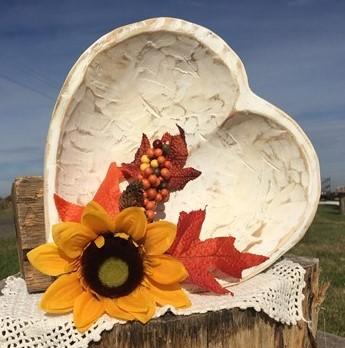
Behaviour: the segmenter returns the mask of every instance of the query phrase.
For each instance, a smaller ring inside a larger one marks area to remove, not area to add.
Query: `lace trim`
[[[125,323],[105,315],[101,318],[86,332],[82,334],[75,329],[72,322],[72,315],[50,316],[39,310],[38,305],[41,294],[28,294],[24,280],[16,277],[8,277],[0,299],[0,347],[33,348],[61,348],[65,347],[82,348],[87,347],[90,341],[99,341],[104,330],[111,330],[114,325]],[[302,303],[304,296],[302,292],[305,285],[304,278],[305,271],[300,265],[288,260],[284,260],[277,263],[265,272],[231,288],[234,296],[229,295],[215,296],[217,295],[188,293],[192,303],[192,307],[185,309],[176,309],[170,306],[165,306],[157,309],[155,317],[161,316],[169,310],[177,315],[188,315],[194,313],[202,313],[224,309],[229,309],[237,307],[242,309],[253,308],[257,311],[262,311],[275,320],[287,324],[295,324],[303,318]]]

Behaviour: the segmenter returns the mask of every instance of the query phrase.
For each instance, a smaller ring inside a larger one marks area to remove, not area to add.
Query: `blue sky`
[[[224,38],[242,59],[246,67],[252,89],[259,95],[279,106],[295,118],[310,137],[319,155],[323,176],[331,176],[334,187],[345,183],[345,1],[327,0],[286,0],[256,1],[156,0],[152,1],[60,0],[53,1],[15,0],[1,0],[0,7],[0,195],[6,195],[15,176],[42,174],[44,146],[51,113],[60,88],[70,68],[82,52],[100,36],[119,26],[151,17],[166,16],[182,18],[206,26]]]

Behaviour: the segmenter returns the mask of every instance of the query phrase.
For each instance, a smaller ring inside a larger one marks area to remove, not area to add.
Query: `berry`
[[[170,196],[170,191],[167,196],[163,198],[163,202],[167,202],[168,201]]]
[[[141,158],[141,162],[144,163],[150,163],[150,160],[148,156],[146,155],[142,155]]]
[[[165,157],[163,156],[159,156],[157,159],[158,162],[161,166],[165,161]]]
[[[162,146],[162,148],[164,155],[166,155],[170,154],[170,145],[168,143],[164,143]]]
[[[153,210],[146,210],[146,215],[149,220],[153,220],[155,214]]]
[[[141,181],[143,178],[144,177],[140,174],[138,174],[137,177],[137,179]]]
[[[159,165],[157,160],[155,159],[150,161],[152,162],[150,163],[152,168],[157,168]]]
[[[157,139],[153,142],[153,146],[156,150],[158,148],[162,148],[162,144],[163,145],[161,140]]]
[[[170,193],[168,189],[165,188],[161,190],[160,193],[164,199],[165,198],[168,197]]]
[[[151,188],[146,191],[147,192],[147,196],[150,200],[154,200],[155,199],[157,194],[157,190],[153,188]]]
[[[163,199],[163,195],[162,197],[161,193],[157,193],[155,200],[157,202],[161,202]]]
[[[162,156],[163,152],[162,149],[158,148],[157,147],[154,151],[154,156],[157,158],[161,156]]]
[[[161,176],[165,179],[169,179],[170,177],[170,173],[169,169],[165,168],[162,168],[161,171]]]
[[[164,181],[162,179],[158,188],[159,190],[163,189],[167,187],[167,183]]]
[[[160,185],[161,181],[161,177],[157,177],[157,179],[155,183],[153,185],[154,187],[158,187]]]
[[[166,160],[163,165],[165,168],[170,169],[171,169],[172,165],[171,161],[167,160]]]
[[[149,200],[147,203],[146,205],[145,203],[145,208],[148,210],[154,210],[156,207],[156,202],[154,201]]]
[[[148,163],[141,163],[140,168],[141,171],[143,171],[150,166],[149,165]]]
[[[153,185],[156,184],[157,180],[158,179],[156,175],[152,174],[148,177],[148,179],[149,183]]]
[[[153,148],[149,148],[147,151],[147,155],[150,159],[154,157],[154,149]]]
[[[142,181],[143,187],[145,190],[149,189],[151,186],[151,184],[148,179],[143,179]]]
[[[147,167],[144,171],[144,175],[145,177],[149,177],[153,172],[152,168],[151,167]]]

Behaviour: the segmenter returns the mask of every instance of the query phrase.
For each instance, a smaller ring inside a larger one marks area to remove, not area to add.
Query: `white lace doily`
[[[73,327],[71,314],[57,316],[47,315],[38,309],[38,304],[41,294],[28,294],[24,280],[20,278],[8,277],[0,299],[0,347],[33,348],[31,347],[44,348],[78,348],[87,347],[90,341],[99,341],[104,330],[109,330],[116,324],[125,323],[105,315],[85,333],[81,334]],[[253,308],[257,311],[263,311],[272,318],[285,324],[295,324],[299,320],[303,319],[302,310],[302,301],[304,297],[302,291],[305,285],[304,278],[305,270],[298,264],[288,260],[282,260],[274,265],[267,271],[231,288],[234,296],[229,295],[189,294],[192,304],[190,308],[177,310],[168,306],[162,307],[157,310],[155,317],[161,316],[170,309],[175,315],[185,315],[238,307],[242,309]]]

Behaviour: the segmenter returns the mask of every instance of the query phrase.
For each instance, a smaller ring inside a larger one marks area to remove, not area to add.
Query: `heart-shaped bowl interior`
[[[187,164],[201,171],[203,175],[188,184],[184,189],[173,194],[165,207],[166,219],[176,223],[180,212],[206,208],[206,217],[200,239],[231,235],[236,237],[236,248],[270,257],[265,263],[243,271],[243,279],[247,279],[270,265],[300,240],[309,226],[316,212],[320,193],[319,161],[309,140],[297,124],[284,112],[257,96],[250,90],[242,62],[223,40],[205,28],[185,21],[169,18],[156,18],[119,28],[101,38],[83,53],[70,72],[62,88],[53,113],[47,141],[45,164],[45,210],[47,230],[47,240],[51,239],[51,225],[59,221],[53,198],[55,192],[67,200],[83,205],[92,199],[111,162],[131,162],[140,143],[142,133],[146,133],[151,140],[161,136],[164,132],[177,133],[176,123],[185,130],[189,151]]]

